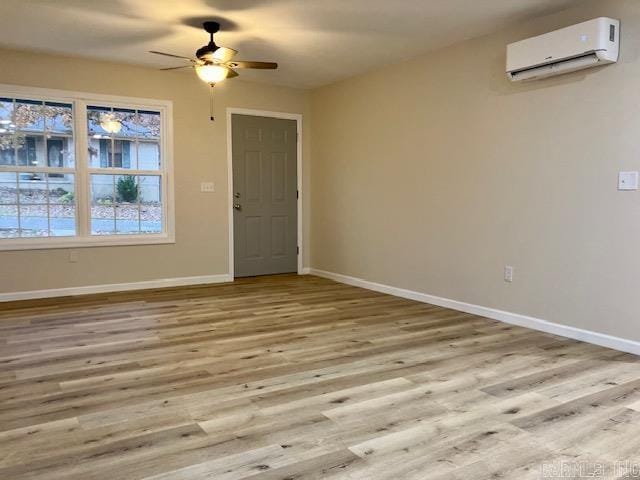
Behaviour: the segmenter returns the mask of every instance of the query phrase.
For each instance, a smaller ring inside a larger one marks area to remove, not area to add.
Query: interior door
[[[297,123],[293,120],[233,114],[232,119],[233,200],[234,224],[234,277],[241,277],[296,272],[298,251],[297,238]]]

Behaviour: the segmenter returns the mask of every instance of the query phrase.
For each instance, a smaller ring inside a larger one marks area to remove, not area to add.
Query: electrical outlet
[[[70,250],[69,253],[69,263],[77,263],[78,261],[78,254],[77,250]]]
[[[511,266],[507,265],[504,269],[504,278],[505,282],[509,282],[509,283],[513,282],[514,268]]]
[[[215,187],[214,182],[201,182],[201,192],[208,193],[216,192],[215,191]]]

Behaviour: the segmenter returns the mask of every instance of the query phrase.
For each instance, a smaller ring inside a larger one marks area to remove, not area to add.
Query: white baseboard
[[[307,267],[303,267],[300,271],[300,273],[298,274],[305,275],[311,274],[311,268]]]
[[[28,291],[0,293],[0,302],[68,296],[126,291],[170,287],[187,286],[228,282],[232,282],[233,278],[228,274],[220,274],[216,275],[210,275],[172,278],[126,283],[97,285]]]
[[[582,329],[550,322],[542,319],[468,303],[418,292],[390,286],[340,274],[311,268],[309,273],[339,282],[400,297],[481,316],[507,323],[561,336],[621,351],[640,355],[640,342]]]

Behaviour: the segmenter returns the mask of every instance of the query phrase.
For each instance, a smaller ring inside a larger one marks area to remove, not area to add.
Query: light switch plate
[[[504,280],[509,283],[513,282],[514,270],[513,266],[507,265],[504,268]]]
[[[214,192],[215,192],[215,187],[214,182],[201,182],[201,192],[209,193]]]
[[[623,191],[638,190],[639,186],[639,171],[626,171],[624,172],[619,172],[618,190]]]

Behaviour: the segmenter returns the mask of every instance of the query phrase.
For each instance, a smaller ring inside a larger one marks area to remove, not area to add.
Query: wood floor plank
[[[310,480],[539,479],[544,462],[577,461],[640,461],[640,360],[635,356],[502,323],[472,315],[373,292],[311,276],[282,275],[238,280],[232,284],[209,285],[5,303],[0,306],[0,478],[43,480],[158,480],[201,479]]]

